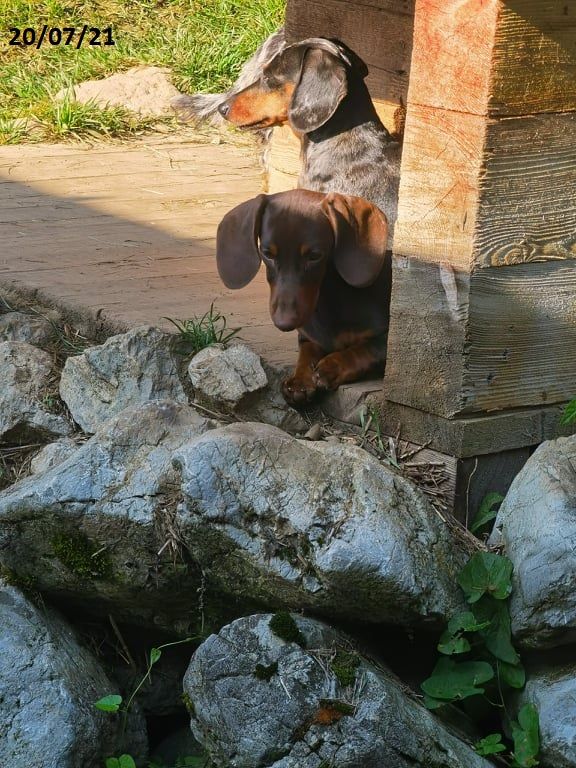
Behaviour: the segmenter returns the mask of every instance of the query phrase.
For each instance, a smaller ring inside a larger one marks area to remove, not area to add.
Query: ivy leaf
[[[437,647],[438,651],[446,655],[454,655],[464,653],[471,650],[470,641],[461,635],[466,632],[476,632],[488,626],[490,622],[479,622],[473,613],[468,611],[457,614],[449,621],[447,629],[441,636]]]
[[[114,713],[118,711],[123,700],[121,695],[108,695],[95,702],[94,706],[101,711]]]
[[[485,594],[489,594],[497,600],[504,600],[509,596],[512,590],[511,578],[513,565],[511,561],[506,557],[489,552],[477,552],[466,564],[458,576],[458,582],[465,594],[469,604],[474,604]]]
[[[479,661],[455,662],[448,658],[440,658],[433,671],[432,676],[423,682],[421,687],[425,694],[435,699],[446,700],[460,700],[478,694],[484,693],[484,689],[476,686],[482,683],[486,682],[494,677],[494,671],[491,665],[486,662]]]
[[[512,665],[518,665],[520,661],[519,657],[512,644],[511,635],[511,625],[508,605],[500,600],[494,600],[487,596],[483,596],[478,602],[473,605],[474,614],[479,621],[487,623],[485,627],[478,631],[483,639],[487,648],[497,659]]]
[[[482,501],[478,512],[470,528],[471,533],[475,533],[487,523],[493,520],[497,516],[498,508],[501,503],[504,499],[502,495],[496,492],[486,494]]]
[[[150,653],[150,666],[152,666],[157,663],[160,658],[161,658],[162,652],[159,648],[152,647]]]
[[[560,423],[563,425],[569,425],[576,421],[576,399],[572,399],[566,406],[563,412]]]
[[[518,722],[512,722],[512,736],[514,744],[514,765],[524,768],[531,768],[538,765],[537,756],[539,752],[540,745],[539,738],[539,719],[537,710],[533,704],[528,703],[521,708],[518,715]]]
[[[501,661],[497,661],[500,679],[510,687],[520,689],[524,687],[526,680],[526,672],[521,664],[512,665]]]
[[[471,650],[470,642],[465,637],[451,637],[445,632],[441,637],[437,648],[439,652],[445,655],[456,655],[465,653]]]
[[[113,757],[106,759],[105,764],[106,768],[136,768],[136,764],[131,756],[127,754],[123,754],[118,758]]]
[[[506,751],[506,747],[502,742],[502,734],[498,733],[494,733],[487,736],[474,744],[474,749],[478,755],[485,756],[495,754]]]
[[[423,703],[426,708],[430,710],[435,710],[445,705],[446,702],[439,700],[427,695],[424,695]]]

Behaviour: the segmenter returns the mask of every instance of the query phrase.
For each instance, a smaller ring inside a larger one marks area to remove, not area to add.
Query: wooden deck
[[[43,290],[51,299],[102,311],[106,318],[133,326],[146,323],[169,327],[164,317],[183,319],[204,313],[212,303],[227,316],[231,327],[242,327],[241,337],[270,362],[284,364],[295,361],[296,334],[283,334],[273,326],[268,313],[268,291],[262,271],[249,287],[237,292],[227,291],[219,280],[215,266],[215,232],[222,215],[234,205],[262,191],[262,177],[255,146],[214,138],[184,134],[166,137],[146,137],[123,144],[71,145],[33,145],[0,147],[0,282]]]

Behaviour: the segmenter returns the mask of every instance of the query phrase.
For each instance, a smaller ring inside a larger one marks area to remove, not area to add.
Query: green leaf
[[[521,664],[512,665],[498,660],[498,672],[502,682],[513,688],[520,689],[524,687],[526,680],[525,670]]]
[[[503,501],[504,497],[500,494],[496,492],[491,492],[486,495],[482,501],[478,512],[470,528],[471,532],[475,533],[487,523],[491,521],[496,517],[499,505]]]
[[[514,764],[523,768],[531,768],[538,765],[537,757],[539,752],[540,745],[539,740],[539,719],[537,710],[533,704],[528,703],[521,708],[518,715],[518,722],[512,722],[512,736],[514,744],[514,750],[513,755],[515,762]]]
[[[123,754],[118,758],[113,757],[106,759],[105,764],[106,768],[136,768],[136,764],[131,756],[127,754]]]
[[[466,632],[476,632],[489,625],[489,622],[479,622],[472,612],[468,611],[457,614],[449,621],[447,629],[440,638],[438,646],[438,650],[445,655],[454,655],[464,653],[471,650],[470,642],[461,635]]]
[[[565,408],[562,415],[561,420],[561,425],[570,425],[576,421],[576,399],[574,399],[568,403]]]
[[[118,711],[123,700],[121,695],[108,695],[95,702],[94,706],[98,709],[105,712],[110,712],[114,713]]]
[[[494,600],[486,595],[473,605],[473,610],[478,621],[484,622],[488,625],[478,631],[488,650],[498,659],[514,666],[520,663],[519,657],[512,644],[510,615],[507,603],[500,600]]]
[[[479,600],[484,594],[489,594],[497,600],[505,600],[511,592],[512,588],[511,578],[512,574],[512,562],[506,557],[489,552],[477,552],[466,564],[458,576],[458,582],[466,596],[468,603],[473,604]]]
[[[465,637],[451,637],[445,632],[441,637],[437,648],[439,652],[445,655],[456,655],[465,653],[471,650],[470,642]]]
[[[494,671],[491,665],[486,662],[477,661],[455,662],[448,658],[440,658],[433,671],[432,676],[423,682],[421,687],[425,694],[435,699],[446,700],[460,700],[478,694],[484,693],[484,689],[478,685],[494,678]]]
[[[479,755],[484,756],[495,754],[506,751],[506,747],[502,742],[502,734],[496,733],[487,736],[474,744],[474,749]]]
[[[157,648],[153,647],[150,652],[150,666],[152,666],[157,663],[160,658],[161,658],[162,652],[159,648]]]
[[[423,700],[424,706],[430,710],[434,710],[438,709],[446,704],[446,702],[434,698],[424,694],[424,698]]]

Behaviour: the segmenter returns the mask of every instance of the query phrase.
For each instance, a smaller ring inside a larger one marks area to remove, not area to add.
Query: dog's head
[[[270,312],[273,322],[280,330],[288,331],[305,326],[314,313],[325,274],[330,262],[349,285],[360,288],[368,286],[376,280],[384,265],[387,239],[387,219],[380,210],[364,199],[335,193],[326,194],[298,189],[267,196],[263,194],[241,204],[229,212],[220,223],[217,234],[217,265],[219,274],[226,287],[235,289],[244,287],[253,279],[264,260],[270,291]]]
[[[289,123],[298,133],[309,133],[324,125],[334,114],[347,93],[351,79],[355,77],[363,79],[369,73],[365,63],[343,43],[322,38],[310,38],[287,47],[266,64],[259,79],[248,87],[226,100],[219,108],[220,114],[239,128],[262,129]]]

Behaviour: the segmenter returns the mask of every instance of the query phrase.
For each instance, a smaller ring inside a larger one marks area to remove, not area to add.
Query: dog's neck
[[[387,134],[387,130],[381,122],[364,81],[357,76],[349,85],[348,93],[339,105],[334,114],[324,125],[315,130],[300,136],[303,144],[309,142],[315,144],[328,140],[362,125],[373,124]]]

